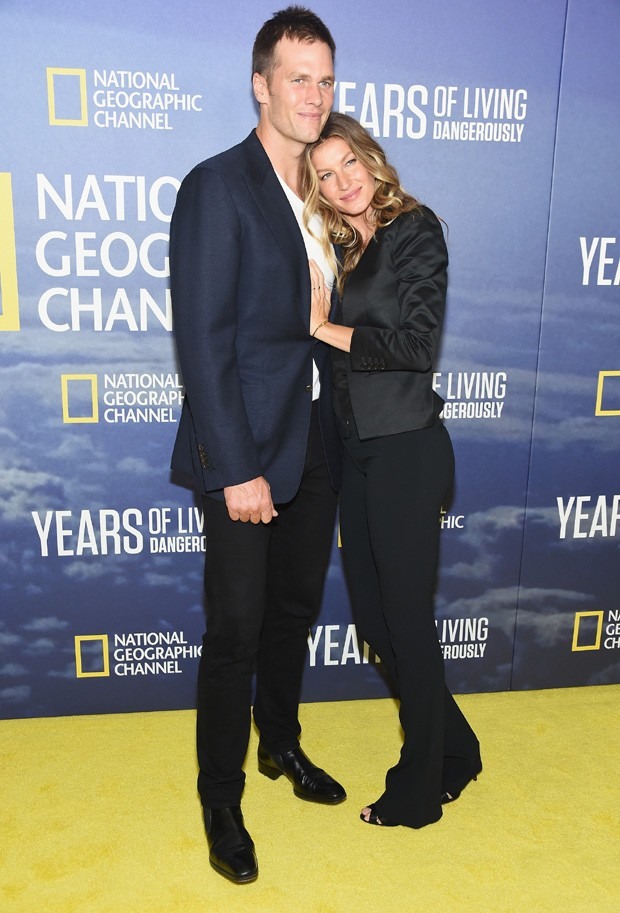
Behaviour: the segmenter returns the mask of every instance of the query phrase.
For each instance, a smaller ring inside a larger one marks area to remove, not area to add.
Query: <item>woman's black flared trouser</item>
[[[375,805],[377,814],[397,823],[419,828],[442,817],[441,792],[454,790],[479,768],[479,742],[445,684],[444,664],[434,619],[434,595],[437,573],[440,530],[440,510],[454,478],[454,459],[450,437],[439,420],[430,428],[361,441],[354,430],[344,441],[345,454],[343,486],[340,501],[340,518],[344,565],[357,631],[379,656],[400,700],[400,719],[405,738],[399,760],[387,773],[385,791]]]

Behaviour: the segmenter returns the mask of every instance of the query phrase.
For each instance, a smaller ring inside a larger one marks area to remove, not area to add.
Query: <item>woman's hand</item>
[[[314,260],[310,259],[309,263],[311,286],[311,304],[310,325],[309,332],[313,337],[319,325],[324,324],[328,321],[330,306],[330,296],[326,289],[324,275]]]

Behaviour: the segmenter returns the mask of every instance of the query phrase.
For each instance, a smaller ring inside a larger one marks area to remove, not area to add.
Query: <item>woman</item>
[[[443,803],[454,800],[482,768],[478,740],[445,685],[443,658],[434,620],[433,597],[437,572],[441,507],[453,481],[454,461],[449,434],[438,417],[444,403],[431,387],[443,320],[447,279],[447,252],[437,216],[404,191],[380,147],[352,117],[332,113],[319,140],[308,148],[301,172],[308,219],[318,212],[323,222],[322,243],[327,253],[337,244],[341,266],[338,282],[341,300],[335,321],[329,320],[329,302],[321,272],[311,260],[312,296],[311,335],[332,347],[336,410],[343,440],[345,462],[340,514],[344,567],[357,629],[379,656],[398,693],[404,741],[398,762],[387,772],[384,794],[360,813],[363,822],[419,828],[440,819]]]

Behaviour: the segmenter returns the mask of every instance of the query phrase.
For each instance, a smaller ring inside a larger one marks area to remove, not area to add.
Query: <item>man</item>
[[[207,552],[205,574],[207,625],[198,677],[197,746],[200,771],[198,780],[212,867],[237,884],[254,880],[258,872],[254,845],[244,825],[240,804],[244,783],[243,765],[249,740],[252,675],[256,672],[254,719],[260,733],[258,769],[273,780],[284,774],[292,783],[296,797],[332,804],[347,798],[343,787],[310,761],[299,746],[298,706],[309,628],[319,609],[332,541],[340,456],[331,410],[328,352],[310,335],[310,278],[307,251],[299,225],[298,164],[306,145],[318,137],[334,101],[334,40],[321,20],[305,8],[289,7],[264,24],[256,38],[253,53],[253,88],[260,110],[258,127],[241,144],[196,166],[182,182],[171,226],[171,284],[177,346],[186,395],[172,461],[173,470],[190,474],[203,498]]]

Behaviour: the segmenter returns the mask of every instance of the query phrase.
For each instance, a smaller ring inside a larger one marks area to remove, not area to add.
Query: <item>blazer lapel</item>
[[[259,139],[254,130],[244,143],[248,157],[249,164],[247,181],[249,189],[268,226],[280,248],[291,274],[295,286],[298,307],[305,326],[308,322],[310,301],[310,278],[306,250],[298,223],[279,180]]]

